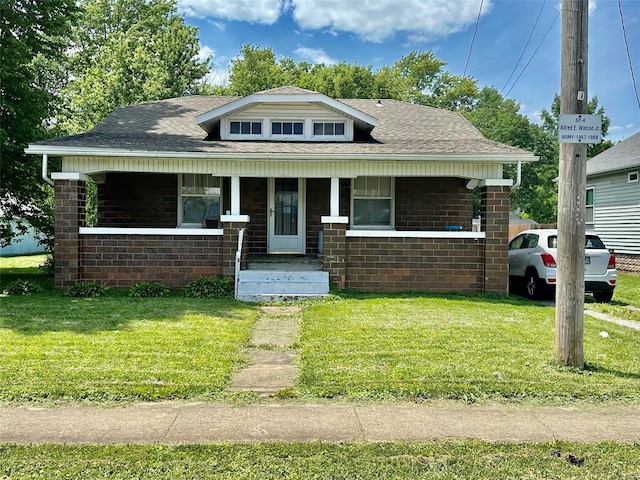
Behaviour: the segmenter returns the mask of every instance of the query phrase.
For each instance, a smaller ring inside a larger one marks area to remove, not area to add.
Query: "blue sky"
[[[560,91],[560,37],[561,31],[560,0],[361,0],[357,2],[342,0],[179,0],[179,7],[189,24],[197,26],[203,54],[212,56],[212,77],[218,84],[226,82],[230,60],[238,54],[240,46],[246,43],[272,47],[278,56],[290,56],[296,60],[317,63],[346,62],[372,66],[374,70],[384,65],[389,65],[413,50],[430,50],[447,64],[446,68],[456,75],[470,74],[482,86],[492,86],[521,104],[521,111],[533,121],[538,121],[540,109],[549,109],[554,95]],[[589,97],[596,96],[612,121],[607,139],[618,141],[640,131],[640,107],[637,102],[622,31],[618,0],[591,0],[589,30]],[[637,86],[640,90],[640,0],[621,0],[630,54]],[[481,2],[482,12],[468,63],[467,62]]]

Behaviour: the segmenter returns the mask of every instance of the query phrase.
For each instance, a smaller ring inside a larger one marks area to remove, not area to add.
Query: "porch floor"
[[[289,271],[317,271],[322,270],[322,259],[316,255],[296,255],[275,254],[271,255],[247,255],[247,270]]]

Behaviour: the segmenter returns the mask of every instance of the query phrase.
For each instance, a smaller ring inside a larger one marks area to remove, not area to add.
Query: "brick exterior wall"
[[[306,254],[318,254],[318,244],[319,232],[322,230],[321,217],[330,214],[330,179],[310,178],[306,180]]]
[[[405,231],[430,231],[445,230],[448,225],[462,225],[465,231],[470,231],[473,211],[473,192],[465,187],[465,181],[457,178],[396,178],[395,191],[395,224],[396,230]]]
[[[483,187],[481,191],[481,227],[486,235],[485,241],[484,262],[485,269],[484,288],[484,293],[495,293],[504,295],[508,294],[508,240],[509,218],[509,196],[510,192],[508,187]]]
[[[83,281],[95,281],[109,286],[120,287],[129,287],[140,281],[159,281],[172,288],[182,287],[191,280],[204,276],[220,276],[222,272],[222,236],[136,235],[102,234],[100,235],[81,235],[80,240],[80,276]]]
[[[250,222],[247,226],[246,234],[248,238],[247,250],[249,255],[263,254],[267,254],[267,221],[268,199],[268,179],[264,178],[240,178],[241,202],[241,214],[250,216]]]
[[[483,242],[470,239],[398,238],[368,238],[348,237],[346,248],[346,287],[366,291],[389,292],[393,291],[474,292],[481,292],[483,287]]]
[[[55,266],[54,275],[55,288],[63,288],[80,280],[80,249],[79,228],[85,226],[85,208],[86,202],[84,181],[70,180],[56,180],[54,184],[55,199],[54,224],[54,262]]]
[[[339,288],[343,288],[347,286],[346,277],[347,258],[346,249],[346,224],[323,224],[324,238],[323,269],[329,273],[330,282]]]
[[[122,173],[107,173],[106,178],[106,183],[98,185],[98,227],[157,227],[174,228],[177,224],[178,194],[178,176],[173,174]]]

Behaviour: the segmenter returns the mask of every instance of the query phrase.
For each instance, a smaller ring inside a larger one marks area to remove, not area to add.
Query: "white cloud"
[[[207,59],[207,57],[210,57],[210,61],[212,61],[215,56],[215,50],[210,47],[206,46],[201,46],[200,50],[197,56],[198,60],[203,61]]]
[[[179,0],[178,4],[180,11],[184,12],[187,16],[200,17],[212,17],[230,20],[248,21],[253,23],[272,24],[276,22],[285,8],[288,8],[288,0],[282,0]]]
[[[353,33],[365,40],[379,42],[398,33],[418,35],[422,38],[432,38],[443,37],[462,30],[476,21],[481,0],[363,0],[348,7],[343,0],[293,0],[293,17],[301,27],[309,29],[327,29]],[[484,0],[483,13],[487,13],[491,7],[491,0]]]
[[[328,65],[338,63],[333,59],[322,49],[317,49],[304,47],[300,47],[295,50],[295,52],[298,56],[304,60],[309,61],[315,64],[323,64]]]

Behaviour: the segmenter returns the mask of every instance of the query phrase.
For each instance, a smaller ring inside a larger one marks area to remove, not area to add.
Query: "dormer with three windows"
[[[221,140],[258,141],[342,142],[352,142],[356,138],[367,137],[376,124],[376,119],[339,101],[318,93],[294,87],[282,87],[250,95],[196,117],[197,122],[209,135],[210,140],[217,137]]]

